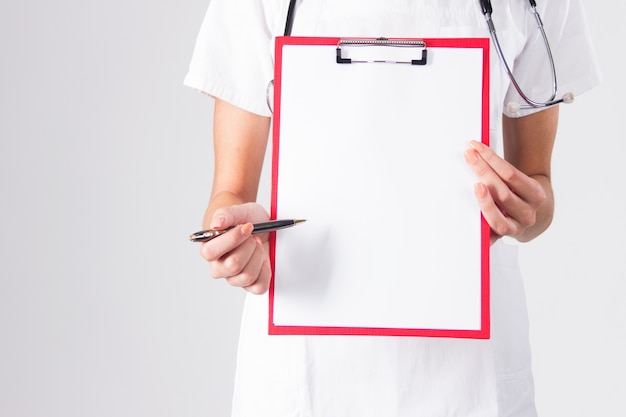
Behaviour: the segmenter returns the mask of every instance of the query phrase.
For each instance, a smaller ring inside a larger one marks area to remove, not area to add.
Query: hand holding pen
[[[255,294],[262,294],[268,290],[271,276],[271,271],[269,259],[269,244],[267,238],[260,235],[261,231],[267,231],[266,227],[268,216],[264,208],[255,202],[218,208],[212,215],[208,224],[211,230],[198,232],[189,237],[193,240],[205,240],[200,242],[200,252],[203,258],[209,262],[211,274],[214,278],[221,278],[226,280],[230,285],[243,288]],[[219,237],[206,240],[211,234]],[[270,223],[269,228],[277,226]]]

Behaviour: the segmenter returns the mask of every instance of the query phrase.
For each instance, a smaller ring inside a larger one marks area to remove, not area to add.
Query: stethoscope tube
[[[536,2],[533,0],[529,0],[530,6],[539,30],[543,39],[550,66],[552,78],[552,93],[549,99],[545,101],[537,101],[530,98],[525,94],[517,82],[510,68],[502,50],[491,15],[493,11],[490,0],[480,0],[481,9],[486,21],[491,38],[499,58],[512,84],[526,105],[513,102],[507,104],[507,110],[511,113],[515,113],[521,109],[543,108],[555,105],[561,103],[570,103],[575,99],[572,93],[565,93],[562,98],[555,99],[558,90],[556,70],[552,53],[544,28],[541,18],[536,8]]]

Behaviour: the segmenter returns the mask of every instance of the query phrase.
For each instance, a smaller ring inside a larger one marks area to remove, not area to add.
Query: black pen
[[[301,219],[289,219],[287,220],[276,220],[253,224],[253,229],[252,234],[268,232],[291,227],[306,221]],[[236,226],[231,226],[221,230],[210,229],[197,232],[189,236],[189,240],[193,242],[205,242],[222,235]]]

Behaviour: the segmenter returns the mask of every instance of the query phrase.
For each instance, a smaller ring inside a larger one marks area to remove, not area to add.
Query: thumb
[[[263,207],[256,203],[247,203],[243,204],[220,208],[213,213],[210,224],[210,228],[220,230],[234,225],[258,222],[267,221],[269,216]]]

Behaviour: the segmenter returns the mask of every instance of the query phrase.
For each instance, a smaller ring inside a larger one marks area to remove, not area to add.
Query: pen
[[[253,224],[253,229],[252,234],[256,234],[266,232],[268,232],[291,227],[306,221],[301,219],[289,219],[287,220],[276,220]],[[231,226],[221,230],[210,229],[197,232],[189,236],[189,240],[193,242],[205,242],[222,235],[223,234],[235,227],[236,226]]]

